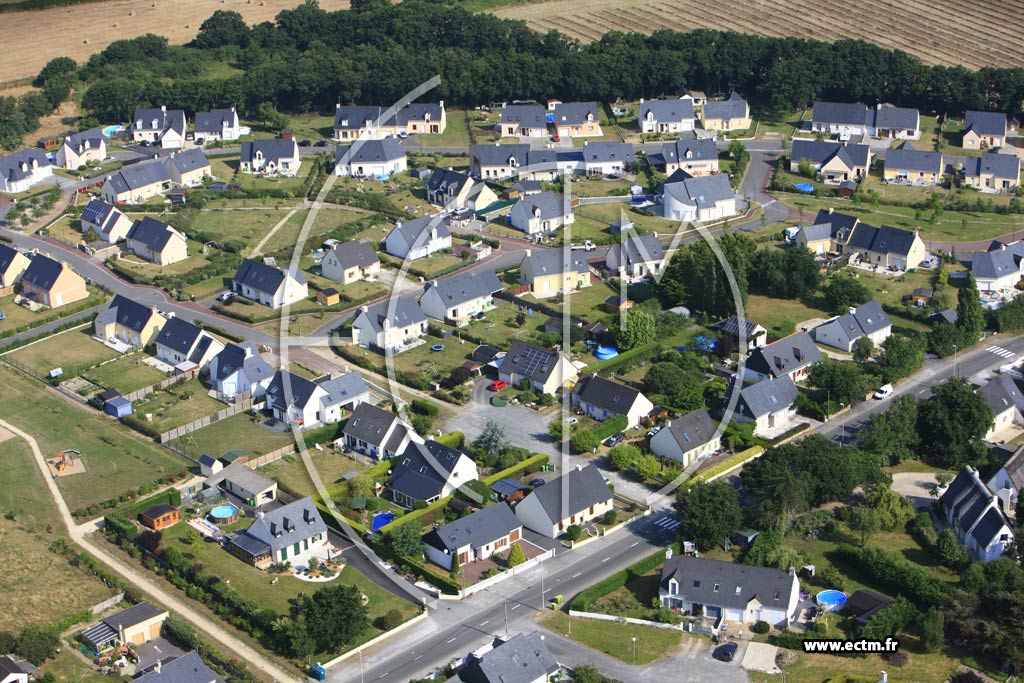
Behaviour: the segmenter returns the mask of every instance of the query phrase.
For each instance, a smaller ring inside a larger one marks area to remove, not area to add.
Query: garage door
[[[721,608],[719,607],[705,606],[705,615],[709,617],[717,618],[721,616]]]

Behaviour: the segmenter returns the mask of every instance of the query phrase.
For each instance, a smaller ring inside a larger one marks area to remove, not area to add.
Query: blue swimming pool
[[[393,521],[395,517],[394,512],[383,512],[375,515],[372,519],[371,526],[371,530],[375,532],[379,530]]]
[[[818,593],[815,598],[818,605],[824,610],[830,612],[836,612],[841,610],[845,605],[848,599],[845,593],[837,590],[829,589]]]
[[[613,358],[619,355],[618,349],[614,347],[604,346],[599,346],[595,351],[595,356],[600,360],[605,360]]]
[[[210,511],[209,516],[211,521],[216,524],[229,524],[238,520],[239,510],[236,506],[229,504],[223,504],[215,507]]]

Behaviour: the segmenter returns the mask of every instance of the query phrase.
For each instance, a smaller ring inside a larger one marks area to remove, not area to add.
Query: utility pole
[[[505,624],[506,638],[509,634],[508,615],[508,610],[507,601],[503,603],[504,607],[505,619]]]
[[[359,657],[360,671],[360,683],[364,683],[364,675],[363,664],[362,651],[361,648],[358,652]]]

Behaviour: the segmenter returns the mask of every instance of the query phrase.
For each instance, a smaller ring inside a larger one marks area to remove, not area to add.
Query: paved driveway
[[[916,508],[922,506],[930,506],[936,499],[931,496],[931,492],[937,485],[935,475],[930,473],[897,473],[893,475],[893,490],[907,497]]]

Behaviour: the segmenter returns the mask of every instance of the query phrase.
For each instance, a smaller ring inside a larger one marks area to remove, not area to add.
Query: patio
[[[461,567],[460,574],[466,585],[472,585],[483,579],[492,568],[500,572],[507,569],[503,560],[500,565],[495,559],[507,555],[508,551],[503,551],[489,558],[475,561]],[[523,551],[527,559],[530,560],[546,551],[542,548],[522,538],[511,545],[518,545]]]

